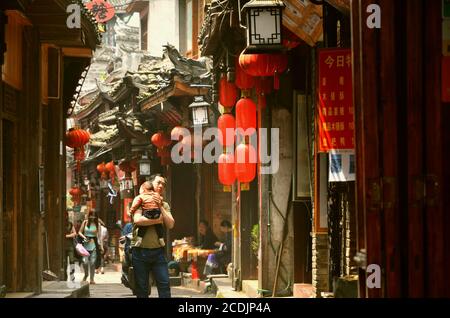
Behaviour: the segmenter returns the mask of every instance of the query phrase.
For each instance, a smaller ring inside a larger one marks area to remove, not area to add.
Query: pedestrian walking
[[[89,274],[90,274],[90,284],[95,284],[94,280],[97,258],[97,257],[101,257],[101,253],[103,253],[103,248],[102,241],[100,235],[100,224],[97,216],[94,211],[90,211],[87,220],[84,220],[80,228],[79,235],[85,240],[83,245],[90,255],[83,257],[83,265],[85,273],[83,281],[86,281]]]
[[[161,197],[163,194],[166,184],[166,179],[162,176],[158,174],[151,176],[149,181],[152,185],[155,192],[153,199],[157,204],[161,212],[159,218],[155,219],[150,219],[144,216],[142,211],[138,210],[134,210],[130,211],[133,218],[133,224],[132,255],[132,264],[134,269],[135,283],[135,290],[137,298],[147,298],[149,294],[149,276],[151,271],[155,280],[160,298],[170,298],[171,296],[168,268],[168,263],[165,254],[165,249],[160,244],[155,226],[157,224],[162,224],[169,229],[173,228],[175,221],[171,214],[169,203],[163,201]],[[143,237],[140,245],[136,247],[138,227],[148,227]],[[134,200],[138,200],[137,196]]]
[[[64,279],[67,280],[67,258],[69,261],[69,269],[70,281],[75,282],[75,257],[74,240],[77,235],[73,223],[69,221],[67,214],[66,216],[65,238],[64,243],[64,262],[63,262],[65,270],[65,275]]]
[[[103,250],[100,256],[100,265],[98,269],[96,267],[96,273],[99,274],[99,273],[104,274],[104,272],[105,262],[107,258],[108,246],[109,234],[107,228],[105,224],[102,220],[99,219],[100,229],[100,239],[102,243],[103,249]],[[99,263],[98,261],[95,263]]]

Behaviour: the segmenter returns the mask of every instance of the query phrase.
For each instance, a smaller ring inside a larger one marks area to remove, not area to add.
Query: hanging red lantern
[[[248,98],[241,98],[236,105],[236,129],[243,129],[243,135],[246,136],[253,134],[256,130],[256,121],[257,123],[256,114],[256,106],[252,99]]]
[[[274,87],[277,91],[279,88],[279,75],[284,72],[287,68],[288,64],[288,58],[286,54],[278,53],[280,54],[247,54],[241,53],[239,59],[239,63],[243,70],[248,74],[252,76],[261,77],[274,76]]]
[[[225,113],[218,118],[217,126],[220,133],[219,136],[219,143],[223,146],[230,146],[234,144],[234,134],[236,125],[236,121],[233,115],[229,114],[230,113]]]
[[[151,140],[152,144],[156,146],[157,148],[161,148],[163,147],[165,143],[163,135],[161,132],[159,132],[152,135]]]
[[[72,187],[69,192],[69,193],[71,196],[71,200],[77,205],[79,204],[81,200],[82,190],[78,187]]]
[[[90,133],[82,129],[75,128],[71,128],[66,134],[66,145],[71,148],[74,148],[74,158],[77,163],[77,170],[79,171],[81,170],[81,166],[80,162],[85,159],[84,146],[89,142],[90,138]]]
[[[111,180],[113,180],[115,175],[115,166],[113,161],[108,162],[105,166],[105,170],[109,172]]]
[[[164,133],[163,133],[162,137],[163,141],[162,140],[163,146],[163,147],[167,147],[171,145],[172,141],[168,135]]]
[[[107,177],[107,173],[106,175],[107,171],[105,165],[105,163],[101,163],[97,165],[97,171],[101,174],[101,178],[104,179],[108,178]]]
[[[72,128],[67,132],[66,133],[66,145],[71,148],[80,148],[82,147],[89,142],[90,136],[89,132],[86,131],[82,129]]]
[[[273,88],[273,82],[271,77],[259,77],[256,81],[255,87],[258,100],[258,109],[264,109],[266,106],[266,99],[267,95],[271,93]]]
[[[239,58],[236,59],[235,68],[235,84],[240,90],[244,90],[244,91],[252,89],[255,85],[255,80],[253,76],[247,74],[241,67],[239,63]]]
[[[219,181],[222,185],[226,186],[230,186],[233,185],[236,179],[235,169],[234,162],[234,155],[232,154],[227,153],[223,153],[219,156],[218,163],[218,175]]]
[[[236,84],[228,82],[226,76],[222,76],[219,82],[219,101],[221,105],[228,108],[232,108],[236,102],[238,95]]]
[[[241,183],[249,183],[255,178],[256,174],[256,164],[257,158],[256,151],[251,145],[243,143],[238,146],[235,151],[235,173],[237,180]]]

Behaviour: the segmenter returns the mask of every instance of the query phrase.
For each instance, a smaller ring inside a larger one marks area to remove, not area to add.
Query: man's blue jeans
[[[149,249],[147,248],[134,247],[132,250],[132,264],[134,268],[136,290],[136,296],[139,298],[148,298],[149,290],[149,275],[151,270],[156,281],[159,298],[171,298],[169,274],[168,271],[168,264],[165,256],[165,252],[164,248]]]

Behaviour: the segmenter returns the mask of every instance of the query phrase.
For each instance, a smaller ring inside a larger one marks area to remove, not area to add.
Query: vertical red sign
[[[332,150],[354,149],[354,111],[352,93],[352,80],[351,49],[323,49],[319,50],[318,104],[317,106],[319,138],[319,152],[325,152]]]

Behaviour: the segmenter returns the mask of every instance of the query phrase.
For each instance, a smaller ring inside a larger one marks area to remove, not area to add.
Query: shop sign
[[[352,92],[352,62],[350,49],[323,49],[319,51],[319,64],[317,117],[319,136],[319,152],[328,152],[331,150],[353,150],[355,145],[354,140],[354,112]]]
[[[329,182],[342,182],[355,181],[355,155],[354,151],[329,151]]]

